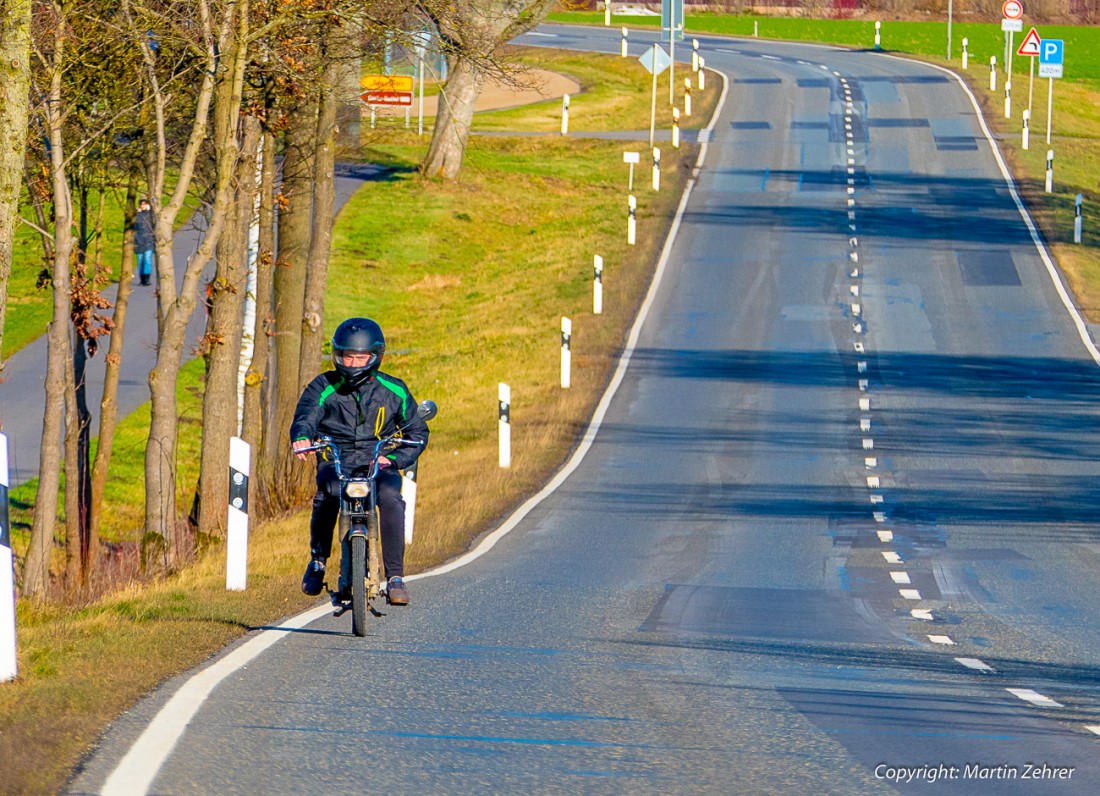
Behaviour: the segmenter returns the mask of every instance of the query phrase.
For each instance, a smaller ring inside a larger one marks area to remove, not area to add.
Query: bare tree
[[[74,405],[67,397],[72,381],[69,323],[71,290],[70,260],[75,244],[72,226],[72,201],[66,173],[62,80],[67,58],[66,46],[70,33],[66,7],[58,0],[43,5],[40,19],[44,34],[34,48],[42,73],[41,101],[38,112],[49,143],[48,160],[53,203],[53,258],[51,272],[53,295],[53,316],[47,333],[48,345],[44,416],[39,468],[39,485],[32,525],[30,546],[24,571],[23,590],[29,596],[44,597],[47,593],[58,505],[58,495],[62,458],[62,424],[65,407]],[[66,421],[73,424],[75,417],[66,417]]]
[[[450,67],[447,81],[440,93],[437,115],[427,154],[420,167],[425,176],[454,179],[459,173],[470,131],[476,102],[486,80],[490,75],[507,71],[493,56],[500,46],[539,24],[557,0],[459,0],[458,3],[437,6],[425,4],[422,11],[434,21],[440,34]]]
[[[0,372],[3,368],[2,344],[14,233],[19,211],[19,201],[24,162],[24,150],[28,118],[28,91],[30,75],[31,0],[0,0]]]
[[[248,231],[256,189],[256,157],[261,134],[261,121],[253,115],[244,119],[241,153],[235,183],[235,195],[225,229],[218,246],[217,271],[210,288],[210,314],[202,346],[207,363],[203,410],[203,427],[199,483],[196,495],[196,519],[199,532],[209,535],[223,535],[226,517],[220,497],[228,494],[228,450],[230,437],[237,433],[238,417],[238,380],[242,327],[248,275]]]
[[[155,239],[158,285],[158,322],[157,359],[149,375],[152,411],[145,457],[145,516],[146,562],[158,558],[165,568],[173,571],[187,553],[177,528],[175,451],[177,436],[176,386],[182,359],[187,324],[195,307],[202,271],[211,259],[225,224],[238,153],[237,129],[247,52],[249,3],[209,0],[169,5],[175,16],[167,14],[162,5],[155,9],[139,4],[142,0],[121,0],[131,39],[142,51],[147,94],[153,106],[153,168],[150,177],[150,193],[156,215]],[[211,111],[213,115],[214,182],[208,225],[201,244],[185,265],[179,287],[173,253],[175,222],[194,183],[199,154],[211,128]],[[191,110],[182,155],[172,172],[176,182],[166,202],[161,203],[167,185],[170,142],[168,126],[169,106],[184,91],[170,92],[168,83],[175,81],[178,89],[190,79],[197,88],[188,105]],[[160,50],[170,50],[162,60]],[[149,34],[156,30],[162,39]]]

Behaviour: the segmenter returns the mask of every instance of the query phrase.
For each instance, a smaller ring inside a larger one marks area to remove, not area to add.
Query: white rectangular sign
[[[1003,19],[1001,25],[1002,31],[1009,32],[1022,32],[1023,28],[1023,21],[1020,19]]]

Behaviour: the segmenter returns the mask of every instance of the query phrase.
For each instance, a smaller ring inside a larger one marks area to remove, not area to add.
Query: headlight
[[[346,484],[345,492],[348,498],[364,498],[368,496],[369,490],[369,486],[367,481],[351,481]]]

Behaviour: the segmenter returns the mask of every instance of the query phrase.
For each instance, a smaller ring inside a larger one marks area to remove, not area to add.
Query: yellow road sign
[[[401,92],[411,92],[413,88],[413,80],[412,76],[396,75],[368,75],[361,78],[361,87],[368,91]]]

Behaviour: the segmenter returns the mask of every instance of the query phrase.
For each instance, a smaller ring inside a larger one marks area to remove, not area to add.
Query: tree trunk
[[[291,113],[283,169],[283,193],[289,203],[288,208],[280,213],[278,224],[278,263],[274,281],[276,330],[275,345],[276,351],[275,424],[270,433],[274,435],[277,490],[275,494],[285,497],[284,507],[295,504],[303,486],[305,469],[289,452],[288,436],[294,410],[303,386],[300,381],[301,332],[304,307],[304,294],[312,210],[312,187],[317,105],[307,102]]]
[[[217,268],[212,294],[212,302],[205,340],[207,366],[203,410],[203,426],[199,482],[196,495],[198,530],[201,534],[224,536],[226,520],[225,506],[228,493],[229,439],[238,432],[238,379],[240,363],[241,334],[248,275],[248,229],[256,188],[256,154],[260,131],[259,119],[247,116],[236,180],[238,188],[218,249]]]
[[[65,468],[66,544],[69,572],[75,571],[75,583],[84,584],[89,554],[89,535],[88,510],[90,499],[90,413],[88,409],[86,381],[88,350],[87,329],[82,329],[76,318],[77,306],[73,306],[72,364],[71,377],[67,378],[65,433],[66,443]],[[85,174],[81,174],[78,181],[79,193],[78,238],[76,244],[76,273],[83,297],[73,297],[77,305],[86,300],[87,293],[95,289],[94,276],[89,279],[87,257],[89,243],[88,228],[88,188]]]
[[[0,371],[4,370],[2,349],[14,233],[18,215],[24,164],[24,154],[28,117],[29,53],[31,13],[31,0],[0,0]]]
[[[202,271],[210,260],[225,224],[238,152],[237,129],[246,54],[243,29],[247,26],[247,4],[236,4],[215,36],[210,35],[203,78],[185,151],[176,172],[177,179],[169,202],[156,219],[155,244],[158,285],[158,326],[157,359],[148,377],[152,408],[149,434],[145,454],[145,536],[143,540],[143,560],[147,567],[157,560],[166,571],[174,571],[189,554],[177,526],[176,496],[177,384],[189,318],[194,310]],[[208,132],[208,115],[213,104],[214,114],[212,141],[215,153],[214,199],[209,224],[199,248],[187,262],[181,287],[177,290],[172,248],[175,217],[182,207],[192,181],[200,147]],[[167,135],[163,110],[167,99],[151,74],[157,118],[157,161],[152,200],[159,201],[165,177],[164,163],[167,153]]]
[[[137,185],[136,174],[131,174],[127,187],[124,215],[123,245],[117,296],[113,316],[113,325],[106,357],[104,383],[100,406],[98,443],[91,474],[91,497],[89,503],[89,569],[87,577],[92,578],[98,562],[98,549],[103,497],[112,454],[117,418],[117,394],[128,303],[131,294],[134,262],[134,235],[133,226],[136,215]]]
[[[326,66],[317,123],[317,148],[315,157],[313,185],[314,196],[311,233],[305,282],[301,351],[298,382],[303,387],[320,371],[324,332],[324,304],[335,211],[334,167],[335,163],[335,130],[337,103],[335,82],[338,77],[338,62],[332,61]]]
[[[50,65],[50,86],[44,121],[50,144],[50,171],[54,208],[54,257],[52,265],[53,315],[47,332],[48,344],[45,389],[45,404],[39,468],[39,480],[23,586],[25,594],[41,598],[47,595],[54,532],[57,518],[58,496],[62,459],[62,421],[66,403],[66,380],[71,361],[69,334],[71,301],[70,260],[74,242],[72,228],[72,202],[66,178],[61,86],[65,36],[64,23],[55,26],[53,59]]]
[[[484,84],[484,73],[474,62],[460,58],[453,66],[449,77],[440,94],[436,121],[428,151],[421,168],[422,173],[428,177],[441,177],[453,180],[459,173],[470,131],[475,105]]]
[[[272,309],[272,291],[274,260],[274,226],[275,136],[265,128],[263,140],[263,164],[261,172],[259,215],[259,240],[256,258],[256,314],[253,335],[254,346],[252,360],[245,378],[245,397],[243,419],[243,437],[250,445],[252,464],[253,481],[265,489],[271,482],[273,455],[268,446],[271,441],[267,432],[269,414],[262,399],[266,395],[270,398],[270,385],[267,379],[270,351],[270,329],[273,322]]]

